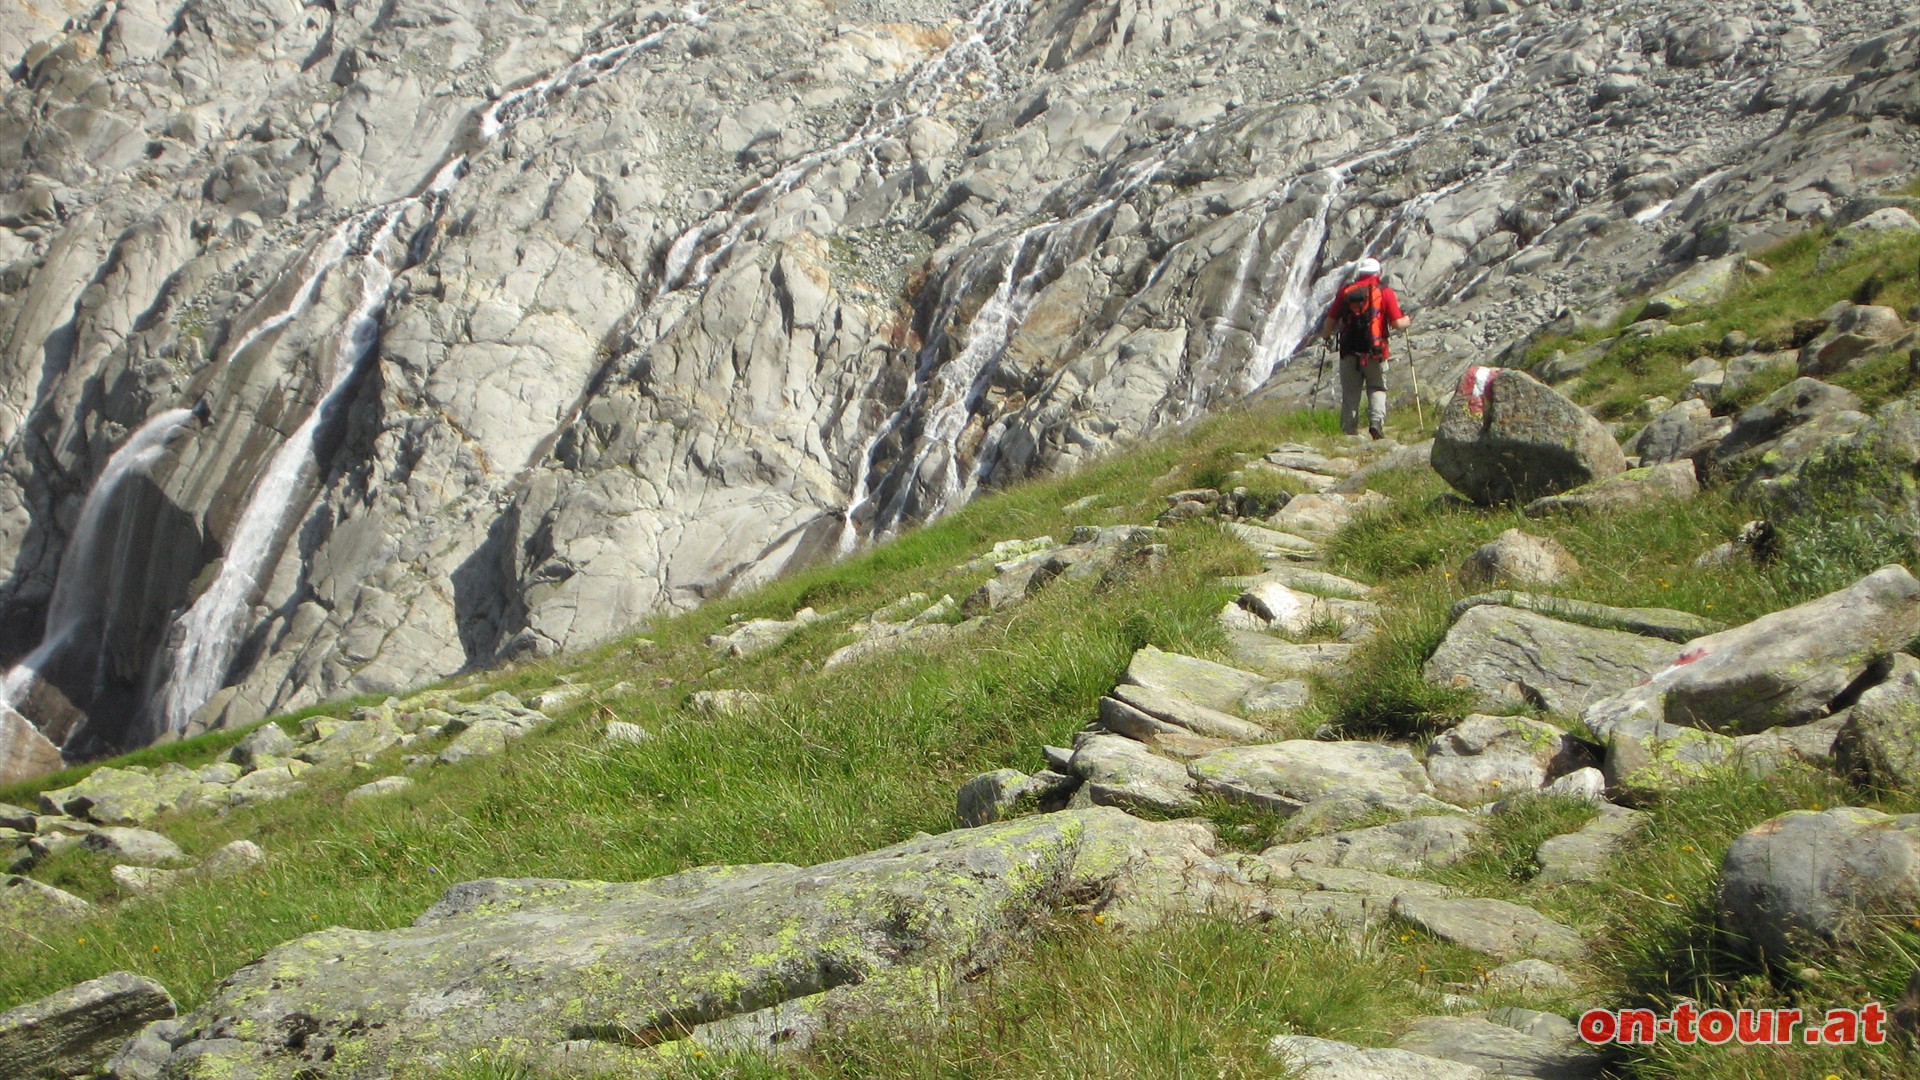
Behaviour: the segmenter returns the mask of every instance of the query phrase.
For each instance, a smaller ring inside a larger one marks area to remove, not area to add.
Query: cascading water
[[[230,541],[225,560],[215,579],[175,623],[182,636],[173,656],[162,709],[166,730],[177,734],[220,686],[246,629],[248,609],[273,556],[303,483],[318,431],[357,384],[356,376],[374,352],[380,315],[393,277],[383,252],[408,205],[395,204],[358,216],[341,228],[344,235],[372,229],[371,237],[362,237],[365,252],[359,261],[362,296],[344,325],[331,385],[304,421],[280,447],[256,483]]]
[[[923,512],[928,518],[973,495],[980,473],[976,467],[963,482],[959,475],[959,439],[1040,287],[1057,277],[1057,271],[1081,251],[1081,238],[1098,229],[1126,198],[1152,182],[1172,158],[1172,150],[1122,171],[1106,196],[1066,218],[1034,225],[994,249],[1009,251],[995,293],[968,320],[966,345],[944,365],[939,360],[951,338],[947,328],[959,303],[977,279],[976,262],[958,276],[948,275],[957,287],[944,288],[929,340],[921,351],[914,382],[900,408],[867,444],[844,517],[838,548],[847,552],[858,543],[858,514],[873,504],[874,456],[887,436],[902,429],[914,415],[923,418],[918,451],[889,470],[882,482],[896,481],[891,497],[875,513],[868,535],[879,536],[897,526],[908,510],[917,477],[933,454],[944,454],[940,492]],[[1044,241],[1038,255],[1021,271],[1024,254],[1034,240]],[[1192,133],[1179,146],[1191,143]]]
[[[121,489],[129,478],[146,474],[166,453],[169,441],[193,418],[191,409],[170,409],[151,417],[112,455],[85,497],[74,532],[62,559],[49,604],[41,643],[0,680],[0,706],[17,709],[38,677],[65,651],[78,645],[91,644],[94,657],[102,655],[97,624],[105,597],[101,586],[102,556],[111,554],[115,546],[110,530],[130,525],[113,515]]]
[[[379,323],[396,271],[386,251],[391,245],[404,258],[467,170],[470,154],[459,154],[441,166],[421,193],[362,212],[342,224],[307,263],[307,274],[288,309],[259,325],[229,351],[229,360],[255,339],[287,323],[310,305],[326,278],[360,240],[360,299],[342,326],[332,381],[320,401],[278,450],[254,484],[229,544],[224,563],[214,580],[175,622],[177,642],[171,653],[167,681],[155,710],[153,737],[181,732],[225,681],[233,658],[250,625],[248,610],[269,571],[279,542],[299,509],[319,429],[352,393],[377,344]],[[587,53],[559,72],[496,101],[483,112],[478,132],[484,145],[526,120],[542,115],[556,97],[615,72],[631,58],[653,47],[682,22],[668,22],[632,39]],[[396,229],[410,213],[430,203],[433,212],[404,244],[392,244]],[[681,13],[689,24],[703,22],[706,13],[691,5]]]

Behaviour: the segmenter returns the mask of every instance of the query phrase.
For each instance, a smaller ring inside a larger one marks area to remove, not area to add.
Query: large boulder
[[[1642,318],[1664,318],[1702,306],[1714,304],[1725,298],[1740,278],[1746,259],[1741,253],[1702,262],[1680,273],[1648,301],[1642,313]]]
[[[1626,458],[1607,427],[1565,397],[1522,371],[1472,366],[1465,374],[1456,397],[1447,407],[1435,437],[1431,460],[1436,471],[1463,495],[1482,505],[1533,501],[1626,471]]]
[[[1736,949],[1773,959],[1812,954],[1829,947],[1862,941],[1874,934],[1872,919],[1897,914],[1904,918],[1920,908],[1920,815],[1893,817],[1868,808],[1840,807],[1822,811],[1796,810],[1762,823],[1736,839],[1724,857],[1718,905],[1720,930]]]
[[[149,1023],[173,1017],[176,1005],[164,987],[151,979],[125,972],[116,972],[74,986],[0,1014],[0,1075],[14,1078],[85,1076],[109,1059],[119,1047]]]
[[[1920,660],[1905,654],[1895,655],[1892,670],[1886,681],[1866,691],[1852,708],[1832,747],[1836,765],[1859,781],[1920,792]]]
[[[1422,671],[1429,681],[1473,690],[1483,708],[1493,710],[1515,705],[1535,704],[1560,715],[1577,715],[1594,702],[1635,685],[1671,663],[1677,651],[1672,643],[1650,637],[1577,625],[1520,609],[1489,605],[1472,607],[1458,618]]]
[[[1198,788],[1291,813],[1320,798],[1343,797],[1386,805],[1429,794],[1432,786],[1418,760],[1406,750],[1378,743],[1290,740],[1281,743],[1223,748],[1189,763],[1188,771]]]
[[[1673,662],[1644,683],[1593,703],[1584,713],[1588,726],[1597,730],[1629,718],[1736,733],[1750,733],[1819,718],[1864,675],[1920,633],[1920,583],[1904,567],[1888,566],[1835,593],[1690,642]]]
[[[333,928],[290,941],[227,978],[211,1000],[183,1020],[165,1075],[185,1080],[241,1075],[270,1080],[309,1075],[316,1061],[354,1062],[356,1074],[437,1073],[485,1053],[508,1051],[545,1073],[630,1075],[672,1071],[683,1055],[723,1047],[766,1050],[805,1044],[804,1034],[874,1008],[926,1016],[929,986],[982,969],[1063,903],[1089,904],[1120,920],[1254,899],[1238,868],[1245,857],[1215,857],[1209,830],[1189,823],[1146,823],[1115,810],[1095,807],[925,837],[808,869],[782,864],[701,868],[639,883],[496,880],[457,885],[410,927],[374,932]]]
[[[41,809],[50,814],[61,813],[104,825],[138,825],[175,809],[199,796],[202,783],[195,772],[171,763],[155,769],[133,766],[123,769],[105,766],[99,768],[77,783],[65,788],[42,792],[39,797]]]

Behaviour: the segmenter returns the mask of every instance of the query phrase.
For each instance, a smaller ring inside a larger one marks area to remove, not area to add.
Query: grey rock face
[[[1382,253],[1418,322],[1410,356],[1437,387],[1564,309],[1595,310],[1646,274],[1669,277],[1837,209],[1831,187],[1872,189],[1912,170],[1917,154],[1893,117],[1912,89],[1912,37],[1891,0],[1811,4],[1787,34],[1758,0],[1659,7],[1592,0],[1574,21],[1550,4],[1476,3],[1397,48],[1379,48],[1374,25],[1406,19],[1380,2],[1262,16],[1180,0],[1139,7],[879,0],[852,8],[609,8],[552,1],[448,3],[424,18],[405,5],[195,5],[191,17],[139,2],[89,8],[35,0],[0,9],[0,65],[13,74],[0,115],[0,549],[0,659],[52,642],[19,708],[50,741],[79,756],[601,640],[656,612],[683,608],[956,506],[980,490],[1080,462],[1248,395],[1310,401],[1317,372],[1292,357],[1332,287],[1364,249]],[[1274,467],[1328,480],[1347,466],[1286,455]],[[1670,59],[1661,75],[1605,70],[1650,49]]]
[[[1468,370],[1455,397],[1443,415],[1435,437],[1431,460],[1435,470],[1463,495],[1481,505],[1530,501],[1622,473],[1627,467],[1625,456],[1606,427],[1566,398],[1522,371],[1476,367]]]
[[[60,749],[24,717],[10,708],[0,708],[0,783],[15,782],[58,770],[64,763]]]
[[[1519,703],[1537,703],[1557,714],[1573,717],[1592,704],[1634,686],[1669,665],[1677,653],[1676,645],[1654,638],[1576,625],[1527,611],[1495,606],[1476,606],[1464,612],[1422,670],[1429,681],[1472,689],[1487,708]]]
[[[1631,839],[1643,816],[1638,813],[1603,806],[1598,814],[1578,831],[1549,838],[1536,851],[1535,860],[1540,870],[1534,880],[1543,885],[1600,880],[1605,871],[1608,860]]]
[[[0,880],[0,920],[9,925],[30,925],[85,915],[92,909],[86,901],[72,894],[26,877],[10,875]]]
[[[123,1043],[148,1024],[174,1016],[175,1004],[165,988],[153,980],[125,972],[117,972],[80,984],[0,1014],[0,1073],[11,1077],[90,1075],[95,1068],[107,1061]]]
[[[1121,736],[1098,734],[1077,742],[1068,771],[1085,782],[1085,792],[1095,805],[1177,810],[1193,805],[1194,799],[1187,771],[1182,765],[1158,754],[1141,743]]]
[[[1580,571],[1578,561],[1561,545],[1551,538],[1534,537],[1516,528],[1507,530],[1494,540],[1477,549],[1464,560],[1456,575],[1463,584],[1502,584],[1530,588],[1553,585]]]
[[[316,1053],[384,1067],[436,1068],[505,1037],[555,1068],[589,1061],[631,1073],[670,1069],[684,1037],[703,1047],[725,1032],[702,1029],[784,1007],[815,1017],[823,1027],[865,1009],[923,1000],[925,981],[989,962],[1063,897],[1094,898],[1111,912],[1204,908],[1237,890],[1233,866],[1208,854],[1204,828],[1142,822],[1108,809],[1048,815],[930,837],[812,868],[772,865],[706,868],[633,884],[550,881],[481,881],[456,887],[412,927],[373,933],[335,928],[288,942],[233,976],[213,999],[183,1020],[168,1075],[205,1076],[223,1067],[269,1078],[298,1076]],[[1183,873],[1194,885],[1184,896],[1175,887]]]
[[[1854,433],[1867,424],[1859,398],[1849,391],[1802,376],[1742,412],[1713,454],[1720,467],[1743,471],[1748,478],[1759,479],[1782,475],[1833,439]]]
[[[1741,626],[1691,641],[1669,667],[1660,670],[1646,683],[1593,703],[1583,718],[1596,730],[1627,719],[1667,723],[1735,733],[1751,733],[1817,718],[1856,680],[1920,633],[1920,582],[1898,565],[1882,568],[1845,589]]]
[[[1839,807],[1823,811],[1793,811],[1757,826],[1736,839],[1724,857],[1718,906],[1721,932],[1735,949],[1777,960],[1817,954],[1825,948],[1857,939],[1868,932],[1872,916],[1911,911],[1920,900],[1920,814],[1892,817],[1867,808]]]
[[[1235,708],[1246,693],[1264,686],[1271,680],[1259,675],[1210,661],[1162,651],[1149,645],[1136,652],[1129,663],[1123,681],[1166,695],[1185,699],[1217,711],[1229,711]]]

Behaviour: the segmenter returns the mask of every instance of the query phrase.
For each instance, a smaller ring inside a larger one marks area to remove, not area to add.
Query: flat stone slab
[[[1269,552],[1281,552],[1305,555],[1318,555],[1319,545],[1310,539],[1281,531],[1239,522],[1228,522],[1223,527],[1231,534],[1256,551]]]
[[[1076,748],[1069,765],[1070,772],[1085,781],[1087,796],[1095,805],[1180,810],[1191,807],[1195,801],[1186,770],[1180,763],[1159,755],[1141,743],[1118,735],[1094,735],[1083,740]]]
[[[1455,622],[1422,671],[1430,682],[1473,690],[1482,707],[1493,710],[1533,703],[1559,715],[1578,715],[1590,705],[1639,684],[1671,663],[1680,652],[1679,647],[1661,639],[1577,625],[1516,608],[1484,606],[1470,608]]]
[[[1639,827],[1643,817],[1641,813],[1608,806],[1586,825],[1575,832],[1552,837],[1542,843],[1535,856],[1539,871],[1534,880],[1538,884],[1547,885],[1594,881],[1603,875],[1612,856],[1630,840]]]
[[[1261,853],[1261,860],[1295,875],[1306,865],[1366,870],[1387,873],[1407,873],[1427,867],[1447,865],[1465,856],[1484,828],[1482,823],[1466,816],[1455,814],[1417,817],[1380,826],[1346,831],[1305,841],[1274,846]]]
[[[1318,799],[1341,796],[1365,798],[1430,794],[1431,788],[1424,766],[1407,750],[1373,742],[1327,742],[1292,740],[1279,743],[1227,748],[1191,761],[1187,770],[1198,788],[1291,813]]]
[[[1728,624],[1682,611],[1657,608],[1622,608],[1549,595],[1508,590],[1499,590],[1464,598],[1454,605],[1452,613],[1456,620],[1474,607],[1499,606],[1531,611],[1562,621],[1596,628],[1648,636],[1681,643],[1726,629]]]
[[[1448,896],[1456,893],[1452,888],[1437,883],[1388,875],[1365,870],[1304,864],[1294,868],[1294,877],[1328,891],[1358,893],[1387,898],[1405,894],[1435,896]]]
[[[1269,1042],[1269,1052],[1293,1070],[1290,1080],[1486,1080],[1487,1074],[1477,1067],[1397,1049],[1363,1048],[1340,1042],[1304,1036],[1281,1035]]]
[[[1587,947],[1577,931],[1524,906],[1489,898],[1453,898],[1404,895],[1394,899],[1394,915],[1446,941],[1507,961],[1530,957],[1559,961],[1576,960],[1586,956]]]
[[[927,837],[810,868],[776,864],[700,868],[636,883],[496,879],[457,884],[411,926],[381,931],[332,928],[291,940],[230,975],[205,1004],[182,1020],[161,1075],[294,1080],[322,1061],[353,1062],[356,1075],[429,1074],[458,1067],[478,1052],[510,1043],[536,1072],[560,1075],[679,1075],[672,1066],[707,1038],[751,1029],[766,1010],[784,1007],[831,1026],[867,1010],[926,1009],[926,989],[1008,946],[1070,896],[1103,905],[1111,924],[1134,904],[1208,905],[1209,882],[1232,885],[1224,864],[1198,847],[1207,830],[1186,824],[1144,822],[1109,808],[1049,814]]]
[[[116,972],[74,986],[0,1014],[0,1076],[12,1077],[90,1075],[145,1025],[174,1016],[175,1003],[162,985],[150,979],[125,972]]]
[[[1214,710],[1229,711],[1235,708],[1246,693],[1270,682],[1268,677],[1207,660],[1163,651],[1153,646],[1147,646],[1134,653],[1123,678],[1123,682],[1149,688],[1170,696],[1181,697]]]
[[[1151,687],[1133,684],[1121,684],[1112,690],[1110,696],[1163,722],[1184,728],[1197,735],[1237,743],[1266,742],[1272,735],[1263,726],[1239,717]]]
[[[1107,731],[1139,742],[1166,756],[1181,760],[1191,760],[1234,744],[1228,741],[1198,735],[1184,727],[1163,721],[1114,697],[1102,697],[1098,705],[1098,723]]]
[[[1373,587],[1346,577],[1302,566],[1272,567],[1257,577],[1278,581],[1292,588],[1325,596],[1358,600],[1369,599],[1374,591]]]
[[[1604,1053],[1573,1038],[1533,1035],[1478,1017],[1433,1016],[1419,1020],[1395,1043],[1398,1048],[1471,1066],[1502,1078],[1529,1078],[1533,1080],[1596,1080],[1606,1059]]]
[[[1253,630],[1227,630],[1228,651],[1238,663],[1273,676],[1297,676],[1326,671],[1346,662],[1355,646],[1347,643],[1294,643],[1272,634]]]

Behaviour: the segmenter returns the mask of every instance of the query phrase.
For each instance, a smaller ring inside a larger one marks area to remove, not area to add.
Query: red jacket
[[[1389,355],[1389,332],[1392,324],[1404,317],[1394,290],[1384,284],[1377,275],[1368,275],[1357,279],[1339,291],[1327,313],[1326,325],[1338,334],[1340,352],[1348,354],[1376,353],[1383,359]],[[1362,325],[1348,326],[1348,298],[1351,294],[1372,290],[1377,294],[1377,302],[1372,305],[1372,317]]]

